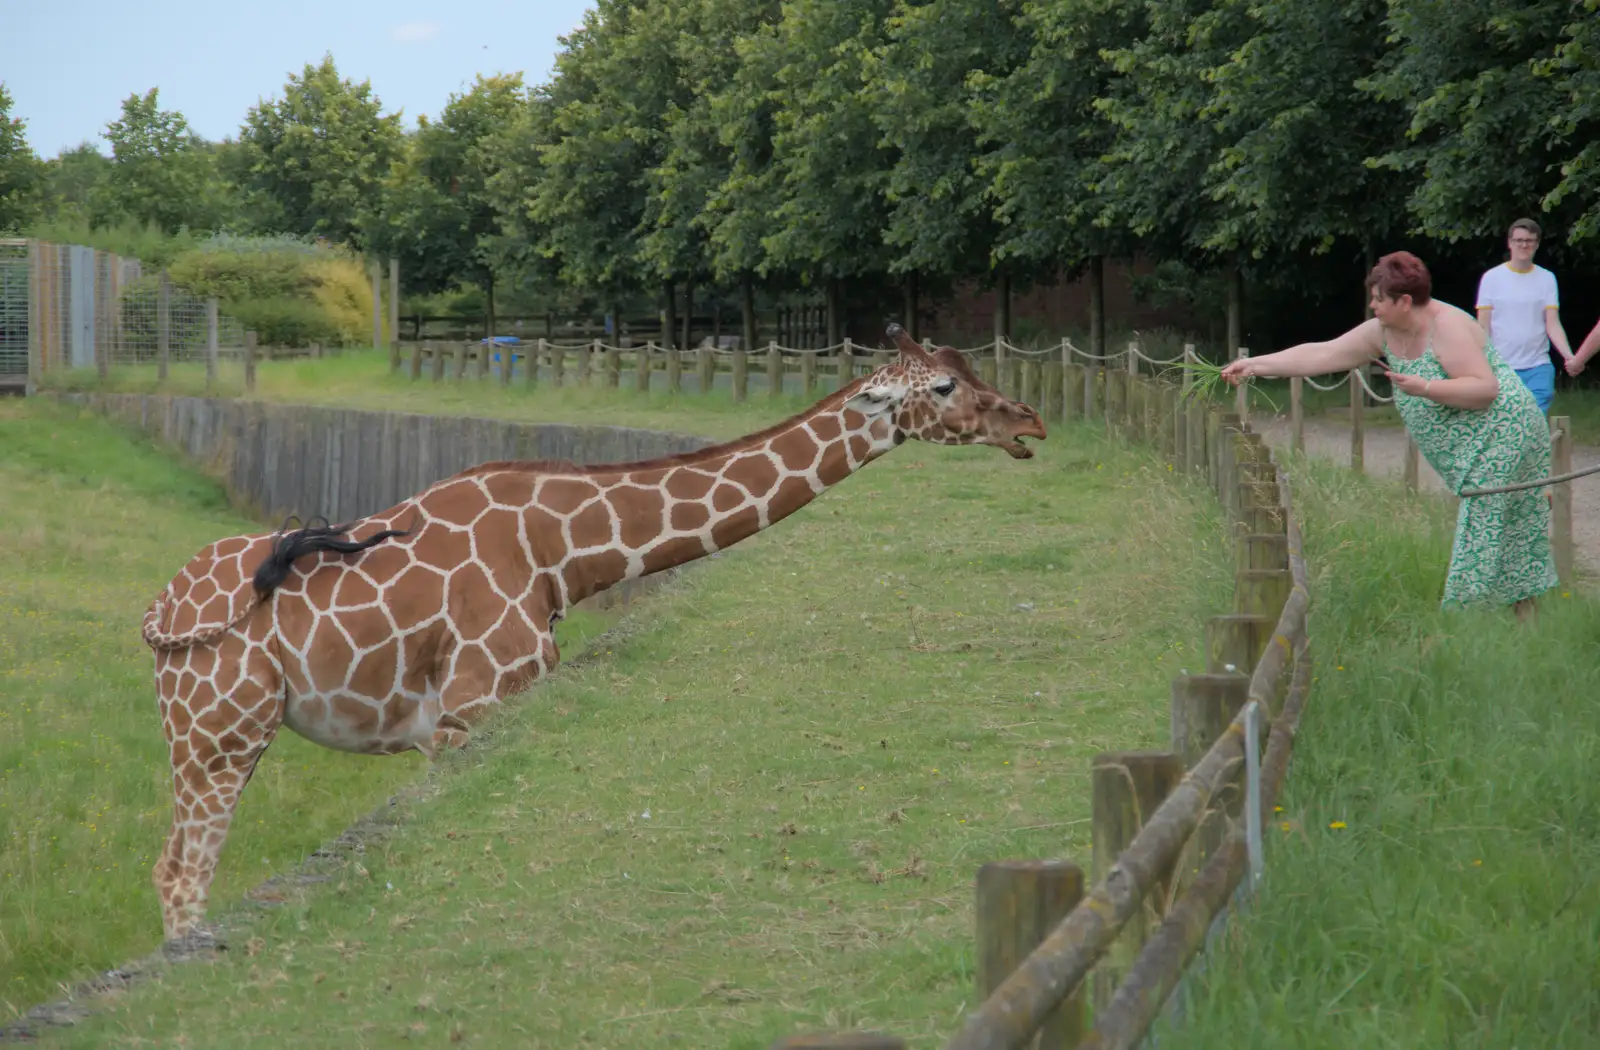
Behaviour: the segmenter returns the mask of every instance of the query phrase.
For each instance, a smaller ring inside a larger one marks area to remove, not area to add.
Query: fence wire
[[[147,268],[139,261],[89,247],[34,240],[0,240],[0,375],[26,375],[31,351],[39,373],[157,363],[163,359],[172,363],[204,361],[213,350],[218,357],[241,357],[245,341],[244,325],[235,318],[220,313],[215,302],[174,287],[164,273]]]

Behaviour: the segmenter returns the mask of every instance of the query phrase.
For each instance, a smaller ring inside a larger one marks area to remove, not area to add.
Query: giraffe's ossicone
[[[696,452],[633,463],[490,462],[468,469],[374,515],[350,523],[220,539],[204,548],[174,578],[146,612],[142,635],[154,651],[156,692],[169,748],[175,804],[172,828],[153,874],[169,939],[194,932],[204,916],[209,887],[238,799],[281,725],[332,749],[377,755],[461,745],[476,716],[553,669],[559,657],[551,629],[571,605],[612,585],[688,562],[732,545],[794,512],[829,487],[909,438],[944,444],[988,444],[1021,459],[1033,455],[1021,439],[1046,437],[1039,414],[982,382],[959,351],[926,351],[894,325],[898,357],[793,417],[757,433]]]

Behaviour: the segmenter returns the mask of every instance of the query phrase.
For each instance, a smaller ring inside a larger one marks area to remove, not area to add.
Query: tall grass
[[[1504,609],[1446,613],[1438,608],[1453,521],[1442,501],[1410,499],[1332,466],[1298,471],[1297,497],[1311,566],[1317,675],[1268,853],[1264,890],[1208,962],[1185,1026],[1161,1035],[1161,1046],[1190,1050],[1241,1046],[1348,1047],[1593,1047],[1600,1029],[1600,849],[1600,648],[1600,603],[1593,594],[1553,593],[1534,626],[1519,626]]]

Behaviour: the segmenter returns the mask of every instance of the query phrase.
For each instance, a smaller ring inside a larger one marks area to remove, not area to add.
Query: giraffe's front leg
[[[500,632],[490,640],[496,644],[467,650],[441,689],[441,711],[432,740],[433,753],[466,746],[472,726],[492,708],[545,675],[556,663],[559,657],[552,633],[522,630],[514,637],[507,637],[508,632]]]

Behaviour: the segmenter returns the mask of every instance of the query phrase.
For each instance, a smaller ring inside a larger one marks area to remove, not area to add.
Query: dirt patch
[[[1586,576],[1600,576],[1600,476],[1572,481],[1574,549],[1576,568]],[[1376,476],[1403,478],[1407,434],[1403,428],[1394,426],[1368,427],[1364,435],[1363,458],[1365,472]],[[1307,454],[1347,466],[1352,462],[1349,422],[1336,416],[1305,420],[1305,443]],[[1251,419],[1253,426],[1274,447],[1287,449],[1291,436],[1288,418],[1262,416]],[[1425,459],[1419,457],[1419,486],[1423,491],[1446,493],[1443,482]],[[1574,468],[1600,461],[1600,446],[1574,445]]]

